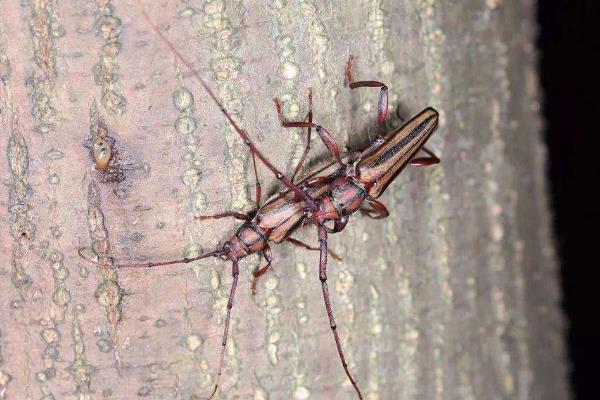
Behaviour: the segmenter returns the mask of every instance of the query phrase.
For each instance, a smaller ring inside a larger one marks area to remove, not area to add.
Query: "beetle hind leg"
[[[440,164],[440,160],[435,154],[425,147],[422,147],[421,150],[429,155],[427,156],[429,157],[416,157],[412,159],[409,163],[410,165],[415,166],[427,166],[436,164]]]
[[[272,262],[272,256],[271,251],[268,245],[263,249],[262,254],[265,258],[267,262],[265,266],[257,270],[253,274],[253,279],[251,287],[252,295],[256,294],[257,283],[259,278],[263,275],[270,269]]]

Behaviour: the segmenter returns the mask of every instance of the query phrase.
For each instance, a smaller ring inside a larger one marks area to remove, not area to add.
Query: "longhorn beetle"
[[[151,267],[191,262],[210,257],[215,257],[232,261],[232,282],[229,296],[218,369],[214,388],[208,399],[212,399],[219,387],[232,310],[239,276],[239,260],[251,254],[258,253],[265,257],[267,264],[255,272],[251,289],[255,291],[257,279],[267,271],[273,262],[269,242],[279,243],[286,241],[306,249],[320,251],[319,274],[325,306],[340,360],[347,376],[354,388],[359,399],[363,399],[361,392],[347,365],[342,349],[331,305],[327,282],[327,253],[334,258],[339,258],[327,248],[327,234],[341,232],[348,222],[350,216],[357,211],[374,219],[386,218],[389,214],[385,206],[376,200],[407,164],[422,166],[436,164],[441,160],[423,146],[438,126],[438,113],[432,108],[426,108],[400,128],[385,138],[380,131],[386,120],[388,105],[388,87],[379,81],[353,81],[351,56],[346,66],[346,84],[352,89],[367,87],[380,88],[375,139],[365,150],[341,155],[334,139],[326,129],[312,122],[312,93],[308,95],[309,104],[308,121],[289,121],[284,118],[279,100],[273,99],[283,128],[308,128],[307,144],[290,180],[280,172],[254,144],[246,131],[238,125],[202,77],[143,11],[146,21],[175,56],[190,69],[193,75],[250,150],[256,175],[256,157],[273,173],[286,189],[271,197],[264,205],[259,207],[254,216],[235,212],[230,212],[198,217],[202,219],[232,217],[246,221],[220,249],[195,257],[168,261],[127,264],[114,264],[110,267]],[[331,161],[310,170],[295,184],[294,177],[301,168],[310,147],[312,128],[316,131],[332,156]],[[303,224],[315,224],[318,234],[319,248],[312,247],[289,236]],[[261,188],[257,177],[256,186],[256,200],[260,206]],[[93,263],[99,264],[85,255],[80,251],[80,256]],[[427,153],[427,157],[415,157],[422,150]],[[332,229],[325,224],[330,222],[334,223]]]

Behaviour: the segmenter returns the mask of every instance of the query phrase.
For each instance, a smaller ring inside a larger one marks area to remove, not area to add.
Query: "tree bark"
[[[349,366],[367,399],[568,399],[562,316],[545,181],[545,150],[541,141],[533,1],[344,1],[302,0],[238,1],[209,0],[149,3],[144,8],[169,39],[200,70],[226,106],[276,166],[290,174],[304,147],[306,131],[281,128],[271,98],[279,96],[289,119],[305,117],[308,87],[313,89],[315,121],[332,132],[341,147],[363,147],[375,122],[378,89],[351,91],[344,86],[343,66],[350,54],[356,55],[355,78],[385,81],[390,86],[390,111],[409,117],[428,105],[441,111],[440,129],[428,143],[443,163],[427,168],[407,168],[381,198],[392,214],[382,222],[354,216],[344,232],[330,237],[330,245],[344,260],[330,261],[329,274],[334,310]],[[0,399],[79,399],[183,398],[208,396],[214,384],[232,267],[218,259],[154,269],[120,270],[102,269],[81,259],[77,251],[105,260],[161,260],[209,252],[224,242],[239,224],[228,220],[198,222],[193,216],[227,210],[249,211],[255,208],[249,152],[216,107],[144,21],[137,1],[0,1],[0,148],[4,152],[0,241]],[[260,260],[254,256],[243,262],[219,399],[349,399],[355,395],[340,366],[325,314],[318,276],[318,253],[274,245],[274,264],[252,297],[248,286]],[[279,189],[273,176],[259,165],[262,187],[271,194]],[[317,139],[310,154],[315,161],[327,154]],[[310,226],[298,237],[316,244],[316,231]],[[392,114],[390,129],[401,122]]]

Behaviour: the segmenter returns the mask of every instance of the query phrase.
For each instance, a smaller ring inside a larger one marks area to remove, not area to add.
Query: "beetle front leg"
[[[352,89],[363,87],[380,87],[380,92],[377,109],[378,111],[378,116],[376,126],[376,135],[375,140],[381,139],[383,136],[381,131],[387,117],[388,107],[388,87],[384,83],[377,81],[354,81],[352,73],[352,66],[354,57],[351,55],[347,61],[345,71],[346,75],[345,80],[345,84],[349,86]]]
[[[295,168],[290,181],[294,182],[296,176],[302,167],[310,150],[311,146],[312,126],[312,115],[313,117],[312,108],[312,90],[313,89],[309,88],[308,93],[308,107],[307,118],[310,125],[307,132],[307,142],[302,155]]]
[[[373,199],[366,199],[367,206],[361,208],[360,210],[362,214],[369,217],[373,219],[381,219],[385,218],[389,216],[389,212],[385,206],[385,205],[378,201]]]
[[[348,222],[349,218],[347,216],[343,216],[339,218],[334,220],[334,225],[332,229],[326,227],[328,233],[336,233],[340,232],[344,229]]]
[[[271,266],[272,262],[272,255],[270,247],[266,245],[262,252],[262,254],[265,258],[267,262],[266,266],[263,267],[254,272],[253,279],[251,287],[252,295],[256,295],[256,290],[258,278],[263,275],[268,271]]]
[[[347,167],[341,160],[338,146],[333,137],[326,129],[319,125],[312,123],[312,121],[307,122],[301,121],[288,121],[283,115],[281,103],[278,98],[274,98],[274,102],[282,127],[309,128],[315,128],[321,139],[331,154],[342,167]],[[312,113],[308,116],[312,119]]]

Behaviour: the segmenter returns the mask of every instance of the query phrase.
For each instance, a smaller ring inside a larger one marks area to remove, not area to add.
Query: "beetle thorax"
[[[223,252],[224,256],[232,261],[236,261],[249,255],[263,250],[267,242],[264,232],[254,225],[250,223],[244,223],[237,231],[223,246]]]
[[[339,177],[331,183],[328,195],[324,196],[321,202],[319,212],[322,220],[330,220],[337,219],[343,216],[347,216],[358,210],[366,197],[366,191],[362,184],[354,179],[349,177]]]

